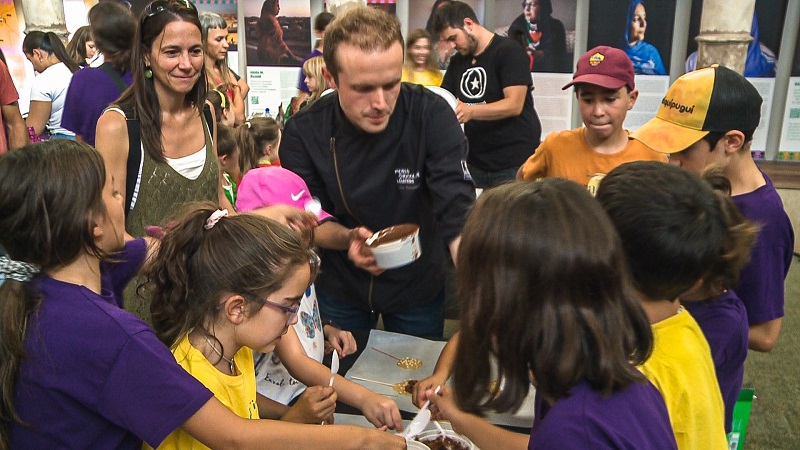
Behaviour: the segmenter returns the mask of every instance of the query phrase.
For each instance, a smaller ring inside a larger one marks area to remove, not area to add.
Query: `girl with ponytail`
[[[27,126],[35,131],[38,136],[44,134],[47,128],[51,137],[75,139],[75,134],[61,126],[62,117],[67,91],[74,72],[78,71],[80,67],[69,54],[60,38],[54,32],[31,31],[26,36],[23,42],[23,51],[26,57],[32,64],[34,69],[38,74],[32,83],[30,109],[26,122]]]

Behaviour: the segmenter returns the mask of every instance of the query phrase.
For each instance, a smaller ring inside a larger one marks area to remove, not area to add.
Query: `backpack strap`
[[[105,72],[109,76],[121,93],[126,90],[127,87],[124,81],[120,75],[109,62],[104,62],[99,68]]]

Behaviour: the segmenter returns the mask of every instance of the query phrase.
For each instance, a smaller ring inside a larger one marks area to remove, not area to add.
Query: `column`
[[[748,44],[752,41],[750,31],[755,4],[755,0],[704,0],[701,19],[700,32],[696,39],[698,43],[698,53],[697,68],[707,67],[713,64],[720,64],[740,73],[744,72]]]
[[[25,33],[35,30],[46,32],[53,32],[59,36],[65,42],[68,37],[68,31],[66,25],[63,0],[18,0],[21,4],[26,26]]]

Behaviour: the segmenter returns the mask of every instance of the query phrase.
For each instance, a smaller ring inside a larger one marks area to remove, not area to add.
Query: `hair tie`
[[[5,278],[21,282],[26,282],[31,280],[34,276],[40,272],[39,266],[21,261],[16,261],[4,256],[0,256],[0,274],[4,274]]]
[[[211,229],[218,223],[221,218],[228,216],[228,209],[218,209],[210,215],[210,216],[206,221],[204,227],[207,231]]]
[[[244,124],[246,125],[249,130],[251,127],[251,123],[248,121],[247,120]]]

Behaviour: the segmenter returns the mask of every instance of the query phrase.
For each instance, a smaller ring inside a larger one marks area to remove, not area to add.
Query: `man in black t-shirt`
[[[459,101],[456,112],[459,122],[463,123],[470,147],[468,158],[469,170],[477,187],[487,188],[515,178],[516,171],[540,143],[541,125],[533,105],[533,100],[530,94],[532,84],[528,56],[520,46],[509,39],[495,34],[479,24],[475,13],[466,3],[454,1],[442,5],[437,11],[434,20],[434,30],[444,42],[449,43],[458,53],[452,58],[441,86],[454,94]]]

